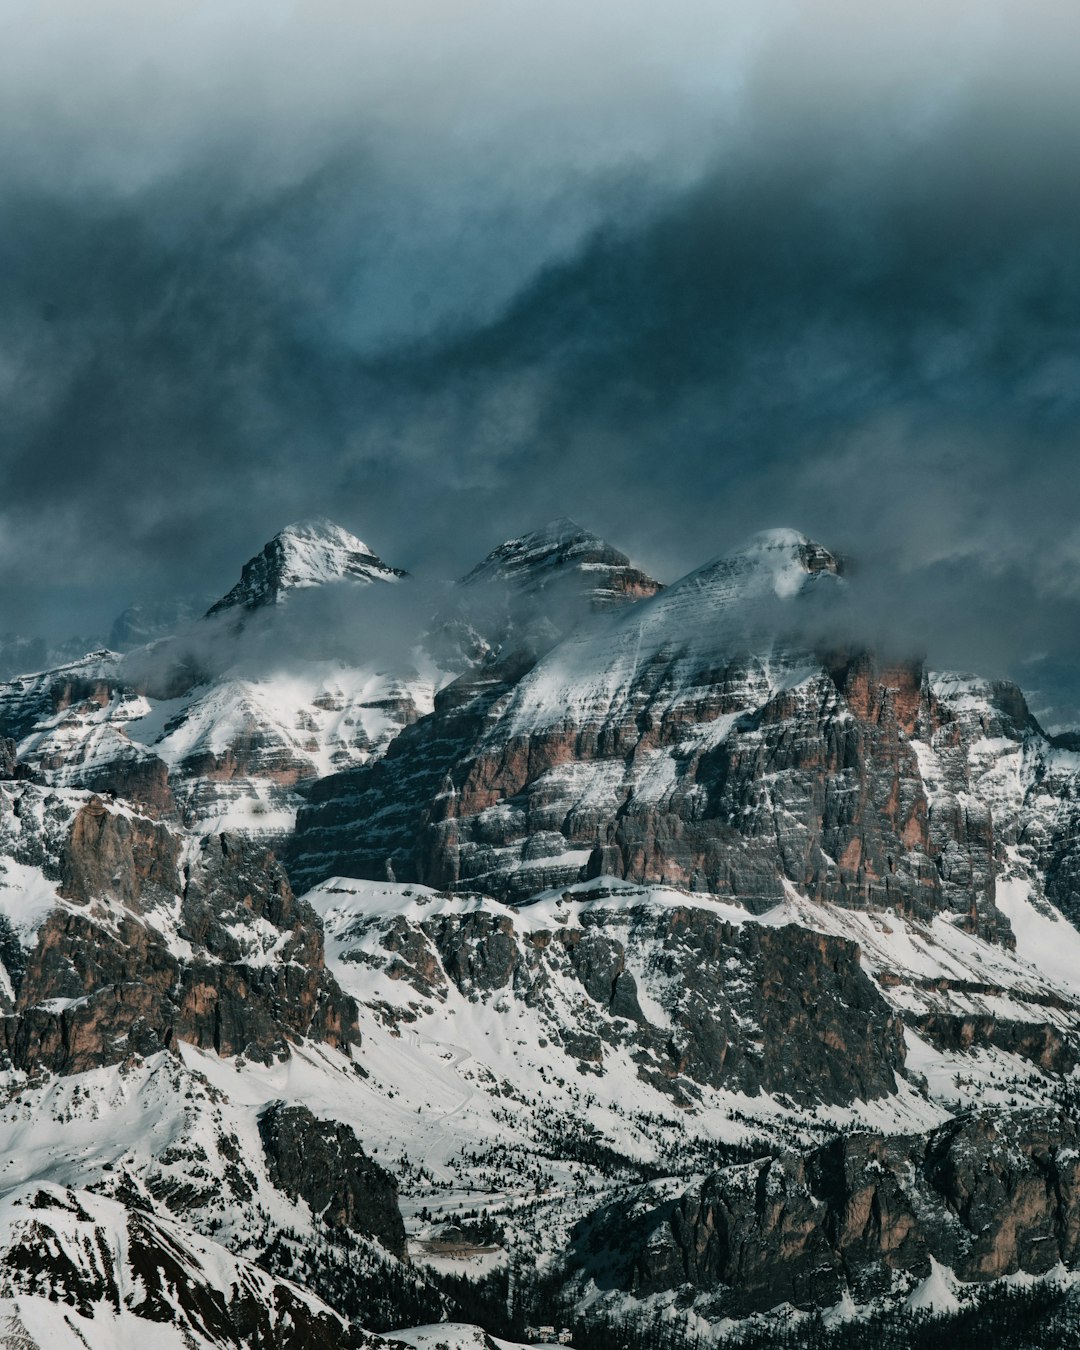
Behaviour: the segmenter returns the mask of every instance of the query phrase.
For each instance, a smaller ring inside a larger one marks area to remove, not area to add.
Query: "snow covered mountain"
[[[763,1344],[823,1308],[830,1323],[934,1306],[964,1316],[1003,1281],[1045,1327],[1074,1328],[1080,1296],[1080,1140],[1075,1123],[1080,1042],[1080,751],[1042,731],[1017,687],[836,644],[833,618],[856,583],[835,555],[793,530],[769,531],[662,589],[601,540],[562,520],[493,551],[454,592],[447,624],[469,624],[479,640],[463,671],[439,667],[419,624],[411,669],[290,649],[275,669],[223,668],[169,695],[133,679],[131,659],[107,652],[0,687],[0,1345],[72,1345],[496,1347],[566,1337],[584,1347],[714,1344],[732,1329]],[[322,524],[271,584],[195,625],[214,642],[242,610],[241,638],[308,631],[290,618],[324,582],[371,588]]]
[[[382,753],[403,726],[430,711],[435,690],[446,678],[416,640],[412,653],[384,652],[374,631],[368,655],[357,662],[296,649],[281,640],[297,636],[287,625],[278,633],[275,612],[293,592],[399,580],[405,573],[384,564],[354,536],[328,521],[307,521],[286,527],[244,566],[239,585],[213,606],[204,622],[182,622],[177,630],[125,655],[101,649],[74,662],[0,685],[0,727],[17,742],[20,760],[57,786],[82,786],[128,798],[204,832],[237,827],[275,839],[290,829],[300,800],[298,784]],[[229,619],[240,612],[250,621],[241,633]],[[260,616],[265,622],[253,631],[251,621]]]
[[[389,857],[395,876],[519,895],[602,872],[623,875],[623,865],[599,851],[612,848],[608,825],[626,820],[630,808],[664,809],[689,792],[689,819],[708,818],[690,765],[712,766],[757,709],[799,688],[818,663],[797,634],[840,584],[840,565],[829,553],[793,531],[772,531],[732,556],[719,558],[651,597],[579,627],[538,661],[459,680],[442,695],[434,719],[398,741],[393,759],[376,772],[351,774],[321,784],[301,819],[292,857],[298,876],[309,882],[334,871],[377,877]],[[694,884],[690,859],[666,868],[659,860],[642,878]],[[380,801],[379,824],[370,836],[349,826],[350,812],[367,812],[370,793]],[[764,882],[757,867],[749,884],[776,898],[780,882]],[[347,853],[335,854],[335,831],[348,836]],[[729,889],[719,877],[699,882],[702,889]],[[452,748],[444,763],[432,746]],[[723,837],[707,825],[710,842]]]
[[[431,712],[436,692],[462,669],[491,658],[508,643],[545,651],[581,615],[655,591],[657,584],[603,541],[565,520],[501,547],[462,583],[463,606],[408,642],[386,643],[386,633],[401,628],[394,606],[348,613],[357,627],[348,656],[328,654],[313,629],[315,622],[335,622],[337,612],[282,614],[287,596],[399,580],[406,574],[381,562],[364,544],[340,527],[320,519],[287,526],[243,567],[241,582],[210,609],[205,625],[187,623],[124,657],[106,650],[0,686],[0,728],[17,742],[20,760],[59,786],[83,786],[133,799],[161,813],[177,813],[187,826],[201,831],[238,828],[278,840],[291,829],[306,782],[380,757],[404,727]],[[514,558],[511,583],[492,562],[496,556]],[[240,612],[248,622],[240,635],[228,620]]]
[[[550,602],[584,605],[594,611],[617,607],[622,603],[655,594],[661,585],[631,563],[626,555],[567,517],[560,517],[539,529],[502,543],[460,580],[462,588],[479,590],[500,586],[518,599],[542,597],[552,610],[557,606]]]
[[[362,542],[343,528],[323,517],[297,522],[285,528],[266,544],[261,552],[244,565],[240,580],[228,593],[209,608],[208,616],[231,610],[254,610],[263,606],[282,604],[292,591],[339,582],[367,584],[374,582],[391,582],[406,576],[402,570],[388,566]]]

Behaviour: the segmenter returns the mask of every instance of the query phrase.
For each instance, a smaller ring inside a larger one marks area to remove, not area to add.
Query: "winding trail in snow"
[[[422,1163],[434,1176],[439,1175],[441,1179],[448,1179],[447,1170],[430,1164],[431,1153],[450,1135],[450,1131],[441,1128],[448,1121],[461,1114],[476,1096],[476,1089],[462,1085],[465,1094],[459,1103],[429,1123],[435,1128],[435,1135],[426,1147],[422,1156]],[[426,1039],[413,1032],[416,1048],[435,1050],[438,1058],[446,1062],[446,1057],[438,1052],[445,1050],[451,1051],[448,1067],[455,1073],[464,1062],[472,1058],[472,1052],[461,1046],[446,1042]]]

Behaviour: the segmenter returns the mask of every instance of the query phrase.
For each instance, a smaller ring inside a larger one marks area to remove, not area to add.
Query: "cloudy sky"
[[[939,658],[1004,670],[1042,652],[1068,665],[1080,652],[1080,11],[1071,3],[940,0],[877,5],[789,0],[544,0],[333,0],[134,4],[7,0],[0,24],[0,628],[50,635],[102,631],[130,599],[227,590],[243,561],[285,522],[316,512],[338,518],[392,563],[431,576],[459,574],[505,536],[569,513],[668,580],[766,525],[793,524],[856,559],[876,613]]]

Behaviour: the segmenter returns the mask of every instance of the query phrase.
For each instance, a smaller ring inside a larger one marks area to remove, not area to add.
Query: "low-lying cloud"
[[[59,636],[107,623],[133,597],[227,589],[242,562],[286,521],[318,512],[339,518],[388,560],[433,580],[462,573],[501,538],[568,512],[668,580],[763,527],[791,523],[857,559],[880,627],[938,660],[1014,672],[1035,654],[1063,670],[1076,661],[1079,626],[1080,220],[1077,14],[1062,4],[957,3],[883,14],[850,4],[676,5],[661,22],[652,6],[401,5],[357,17],[355,6],[94,6],[9,7],[0,52],[0,108],[8,133],[0,159],[0,564],[6,577],[0,627]]]

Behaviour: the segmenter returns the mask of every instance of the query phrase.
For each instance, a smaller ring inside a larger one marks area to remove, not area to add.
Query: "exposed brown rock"
[[[814,898],[857,907],[896,907],[924,918],[948,908],[983,935],[1009,940],[1008,924],[992,904],[998,845],[989,809],[945,799],[930,812],[911,738],[935,729],[941,715],[919,664],[878,667],[871,656],[828,657],[818,676],[770,696],[760,663],[745,653],[702,675],[697,699],[664,702],[665,668],[646,669],[623,717],[604,723],[502,738],[497,722],[508,681],[478,687],[475,678],[397,741],[386,761],[319,783],[301,814],[290,862],[305,882],[336,872],[382,878],[389,858],[395,877],[441,887],[482,889],[514,899],[541,888],[603,874],[729,895],[757,910],[781,900],[786,879]],[[570,796],[551,771],[570,763],[611,767],[594,793]],[[639,777],[655,751],[672,756],[672,785],[658,798]],[[734,713],[742,715],[715,746],[687,732]],[[588,851],[587,864],[565,862],[567,850]]]
[[[804,1156],[784,1155],[724,1169],[677,1198],[629,1218],[617,1205],[597,1226],[582,1225],[576,1240],[582,1261],[606,1241],[627,1253],[621,1276],[623,1287],[642,1295],[688,1284],[716,1296],[725,1312],[740,1316],[788,1301],[801,1308],[834,1304],[847,1289],[861,1302],[889,1291],[896,1273],[913,1282],[930,1274],[931,1256],[965,1280],[985,1281],[1022,1271],[1042,1275],[1061,1262],[1070,1268],[1080,1255],[1080,1138],[1075,1121],[1047,1112],[1029,1111],[1002,1115],[987,1111],[953,1121],[928,1136],[845,1135]]]
[[[125,811],[112,811],[94,797],[76,814],[61,849],[58,869],[67,905],[48,916],[14,976],[15,1003],[2,1025],[7,1056],[19,1068],[75,1072],[172,1045],[175,1037],[223,1053],[263,1059],[287,1053],[288,1041],[310,1036],[346,1050],[359,1041],[354,1005],[325,968],[321,924],[311,908],[294,897],[284,872],[271,853],[243,838],[223,835],[206,840],[195,862],[180,870],[180,839],[169,826]]]
[[[141,914],[177,892],[181,838],[169,827],[130,812],[111,810],[95,796],[76,815],[61,857],[62,894],[81,904],[108,897]]]
[[[969,1016],[945,1013],[934,1013],[913,1019],[913,1025],[920,1035],[942,1051],[963,1053],[974,1047],[995,1047],[1030,1061],[1046,1072],[1056,1074],[1069,1074],[1077,1067],[1079,1050],[1073,1040],[1050,1022],[1025,1022],[1002,1019],[991,1016]]]

